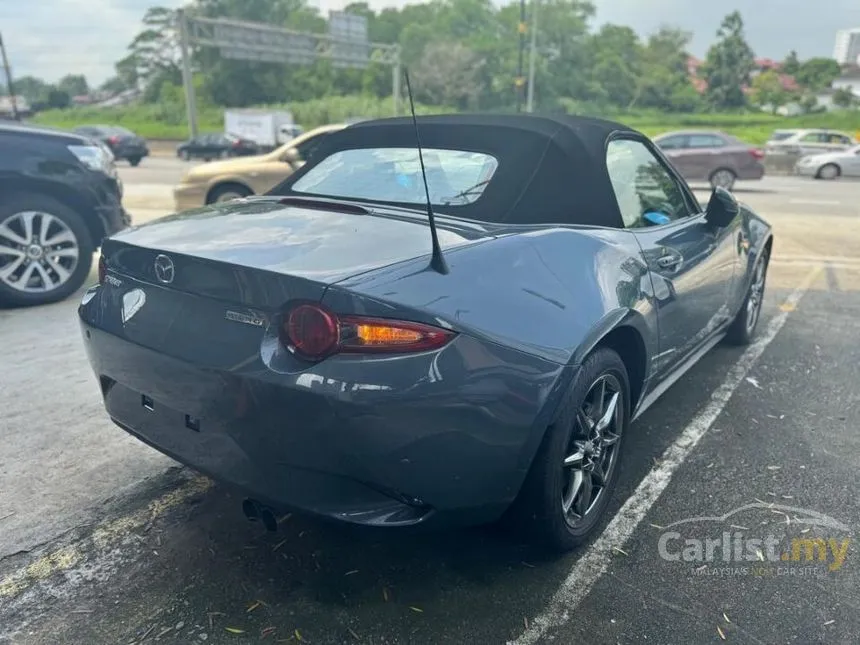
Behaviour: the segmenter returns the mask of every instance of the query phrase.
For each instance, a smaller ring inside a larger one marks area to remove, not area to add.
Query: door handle
[[[660,257],[656,260],[658,266],[665,269],[672,269],[677,268],[677,266],[681,264],[682,260],[681,256],[676,254],[668,254]]]

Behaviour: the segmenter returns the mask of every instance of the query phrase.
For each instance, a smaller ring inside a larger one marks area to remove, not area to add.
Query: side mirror
[[[720,187],[716,187],[713,191],[707,206],[705,214],[706,221],[716,227],[721,228],[727,227],[739,213],[739,206],[737,201],[732,193],[724,188]]]
[[[286,162],[291,164],[295,164],[301,160],[297,148],[288,148],[281,154],[281,161]]]

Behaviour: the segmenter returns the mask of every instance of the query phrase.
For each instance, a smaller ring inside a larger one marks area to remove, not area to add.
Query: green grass
[[[672,130],[690,128],[714,128],[726,131],[752,144],[763,144],[774,129],[814,127],[830,128],[847,131],[852,134],[860,131],[860,110],[793,117],[783,117],[762,113],[725,114],[719,113],[671,114],[651,112],[612,114],[612,118],[640,130],[650,136]],[[105,123],[122,125],[149,139],[185,139],[188,132],[183,105],[179,104],[152,104],[103,109],[91,108],[75,108],[38,113],[31,121],[62,128],[71,128],[79,125]],[[374,118],[392,115],[392,98],[380,99],[376,97],[358,95],[328,97],[311,101],[266,107],[290,109],[298,123],[307,128],[357,117]],[[223,108],[207,107],[200,108],[198,115],[199,130],[206,132],[217,132],[223,129]],[[416,110],[421,113],[451,111],[441,107],[419,105]]]

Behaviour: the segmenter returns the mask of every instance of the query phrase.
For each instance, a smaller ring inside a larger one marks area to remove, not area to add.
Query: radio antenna
[[[448,274],[449,269],[442,252],[438,237],[426,173],[423,156],[418,124],[415,112],[414,104],[408,70],[404,70],[411,115],[414,127],[420,166],[425,193],[427,214],[429,221],[432,243],[432,255],[430,265],[432,269],[443,275]]]

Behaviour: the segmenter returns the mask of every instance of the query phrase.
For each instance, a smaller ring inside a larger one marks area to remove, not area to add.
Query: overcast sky
[[[141,18],[147,7],[156,4],[175,7],[185,4],[184,0],[0,0],[0,30],[5,40],[14,76],[33,75],[52,81],[69,72],[85,74],[91,84],[99,84],[113,73],[113,62],[124,54],[127,44],[139,29]],[[860,0],[735,0],[732,4],[707,2],[700,0],[593,0],[598,9],[596,23],[610,22],[634,26],[641,34],[647,34],[663,23],[673,24],[693,32],[692,54],[703,57],[723,16],[734,9],[740,10],[745,20],[748,40],[758,56],[781,58],[793,47],[801,57],[832,56],[836,29],[860,27]],[[308,0],[324,13],[345,6],[345,0]],[[374,8],[404,5],[406,0],[369,0]]]

